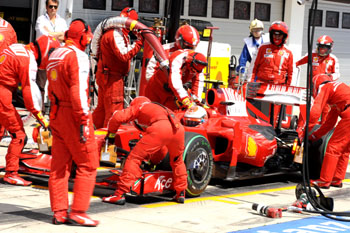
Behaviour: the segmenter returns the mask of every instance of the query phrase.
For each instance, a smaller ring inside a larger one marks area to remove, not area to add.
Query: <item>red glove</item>
[[[49,123],[44,117],[41,112],[36,113],[38,114],[33,114],[39,122],[43,128],[44,127],[46,130],[49,126]]]

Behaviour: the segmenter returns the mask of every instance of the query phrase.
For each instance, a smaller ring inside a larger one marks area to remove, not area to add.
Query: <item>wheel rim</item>
[[[193,168],[190,172],[193,178],[193,182],[198,183],[200,183],[204,181],[209,171],[209,156],[207,152],[203,149],[199,149],[195,151],[199,153],[198,154],[196,157],[196,158],[193,163]]]

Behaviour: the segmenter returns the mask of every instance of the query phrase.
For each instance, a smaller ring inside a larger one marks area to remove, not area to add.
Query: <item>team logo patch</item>
[[[279,51],[278,55],[279,54],[281,56],[285,55],[284,54],[284,51]]]
[[[0,33],[0,41],[1,43],[4,39],[4,35]]]
[[[6,59],[6,55],[2,55],[0,58],[0,64],[2,64]]]
[[[319,57],[315,57],[312,59],[314,60],[312,61],[317,63],[319,59],[317,58]]]
[[[52,69],[50,72],[50,77],[52,81],[56,81],[57,79],[57,73],[56,69]]]
[[[197,41],[197,39],[196,38],[192,38],[192,44],[195,45]]]
[[[267,54],[271,54],[272,52],[271,48],[267,48],[266,51]]]
[[[255,157],[257,153],[257,145],[255,141],[252,137],[249,136],[248,139],[247,148],[248,156],[251,157]]]

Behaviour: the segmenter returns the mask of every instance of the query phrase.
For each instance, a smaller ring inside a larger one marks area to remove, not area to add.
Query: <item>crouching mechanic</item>
[[[175,201],[179,203],[184,203],[185,199],[185,190],[187,187],[187,174],[185,165],[182,156],[184,149],[184,129],[173,113],[165,107],[159,104],[151,102],[148,98],[142,96],[134,99],[128,108],[114,112],[108,124],[108,132],[114,133],[118,131],[119,126],[123,123],[133,121],[136,128],[143,131],[143,136],[138,142],[127,157],[119,183],[115,192],[112,196],[103,198],[104,202],[114,203],[120,205],[125,204],[125,193],[129,192],[131,187],[137,179],[141,177],[142,173],[140,166],[143,160],[152,160],[153,156],[164,158],[167,152],[169,152],[170,162],[173,171],[174,185],[176,192]]]
[[[4,126],[6,130],[10,133],[12,139],[7,151],[6,160],[6,173],[3,179],[8,184],[28,186],[32,183],[25,180],[18,175],[19,163],[19,157],[22,150],[26,143],[27,139],[21,118],[12,103],[12,94],[18,87],[21,82],[24,103],[27,110],[33,114],[43,127],[47,128],[49,123],[43,116],[41,112],[41,96],[40,91],[35,81],[38,66],[46,66],[47,62],[47,58],[50,50],[60,46],[59,42],[52,37],[47,36],[43,36],[38,38],[35,42],[27,45],[17,44],[11,45],[0,53],[0,125]]]
[[[350,87],[341,82],[331,81],[330,80],[328,75],[317,75],[313,81],[314,89],[317,94],[313,105],[310,112],[309,131],[313,129],[319,118],[323,108],[328,105],[330,105],[331,109],[325,122],[321,125],[319,129],[314,132],[309,136],[309,140],[316,141],[336,126],[332,136],[328,143],[321,168],[320,179],[310,181],[311,184],[327,189],[331,186],[338,187],[342,187],[342,182],[345,177],[349,158],[350,146]],[[339,116],[342,119],[336,124]]]
[[[48,90],[49,98],[51,102],[50,121],[50,125],[53,135],[51,168],[49,182],[49,187],[51,208],[54,213],[53,220],[54,224],[72,223],[84,226],[97,226],[99,221],[91,219],[86,213],[89,207],[90,202],[90,198],[93,192],[96,176],[96,170],[99,165],[99,156],[97,150],[97,145],[94,136],[94,131],[91,114],[89,110],[88,86],[89,78],[89,62],[87,54],[84,52],[86,47],[90,42],[93,36],[90,27],[81,19],[74,19],[65,35],[66,42],[65,46],[58,49],[53,52],[50,57],[47,68],[47,75],[49,83]],[[68,214],[69,203],[68,200],[68,183],[73,160],[77,166],[74,187],[74,195],[70,213]]]
[[[152,101],[160,103],[172,110],[175,110],[182,106],[187,109],[191,107],[195,104],[200,104],[204,85],[204,75],[202,71],[207,65],[207,59],[203,54],[187,49],[175,51],[170,57],[170,72],[168,77],[160,70],[150,79],[145,90],[145,95]],[[191,82],[191,91],[190,95],[183,85],[188,82]]]

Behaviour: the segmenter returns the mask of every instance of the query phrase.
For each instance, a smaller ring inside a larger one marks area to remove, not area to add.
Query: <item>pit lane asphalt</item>
[[[21,187],[9,185],[0,182],[0,232],[32,233],[45,232],[153,232],[172,232],[176,233],[189,232],[266,232],[270,231],[254,228],[264,226],[277,226],[281,231],[274,230],[273,232],[283,232],[284,227],[292,226],[308,218],[319,215],[283,212],[283,218],[269,218],[262,216],[251,210],[252,203],[263,203],[270,206],[277,207],[289,206],[295,199],[295,184],[300,181],[300,176],[296,175],[276,176],[250,180],[229,182],[217,180],[212,180],[204,193],[199,198],[187,198],[185,204],[177,204],[171,201],[172,194],[153,197],[127,197],[128,202],[124,207],[101,202],[101,197],[111,194],[113,190],[96,188],[91,201],[91,205],[88,213],[93,218],[101,221],[97,228],[75,227],[67,225],[55,225],[51,224],[52,213],[50,209],[49,198],[49,193],[47,189],[47,179],[35,177],[25,177],[33,182],[32,187]],[[335,198],[335,211],[350,211],[350,198],[349,194],[350,186],[350,180],[347,178],[342,189],[332,188],[324,191],[326,195]],[[4,166],[7,147],[0,147],[0,165]],[[350,225],[347,231],[343,227],[341,231],[332,230],[328,232],[350,232]],[[327,232],[317,230],[308,232]],[[1,172],[0,179],[5,174]],[[70,201],[73,194],[70,193]],[[287,226],[282,224],[291,223]],[[350,177],[349,172],[346,178]]]

